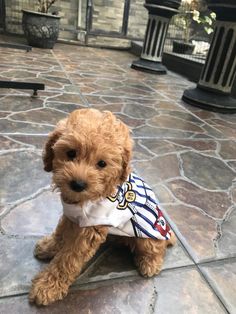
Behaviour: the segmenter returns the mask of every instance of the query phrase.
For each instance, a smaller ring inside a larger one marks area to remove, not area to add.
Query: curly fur
[[[60,190],[62,199],[68,203],[78,203],[82,205],[85,201],[92,201],[110,196],[118,185],[124,182],[131,170],[130,165],[133,144],[128,127],[114,116],[111,112],[103,112],[93,109],[83,109],[72,112],[67,118],[60,121],[53,132],[49,135],[43,156],[44,170],[53,172],[53,181],[56,187]],[[60,220],[54,233],[41,239],[36,245],[34,253],[38,259],[52,259],[48,266],[32,280],[32,286],[29,296],[29,300],[39,305],[47,305],[64,297],[67,293],[70,286],[86,264],[96,252],[102,243],[106,241],[109,227],[102,226],[81,228],[64,216]],[[171,239],[167,241],[155,240],[151,239],[118,237],[118,241],[128,246],[134,254],[135,263],[141,275],[150,277],[160,272],[167,245],[175,244],[175,237],[173,233]],[[69,185],[70,180],[82,180],[87,182],[87,188],[79,193],[72,190]],[[72,149],[76,151],[76,157],[72,160],[68,160],[67,152]],[[106,168],[99,169],[96,164],[100,160],[105,160],[107,164]]]

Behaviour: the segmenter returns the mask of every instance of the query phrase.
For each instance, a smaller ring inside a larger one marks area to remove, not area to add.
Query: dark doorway
[[[0,30],[5,30],[5,0],[0,0]]]

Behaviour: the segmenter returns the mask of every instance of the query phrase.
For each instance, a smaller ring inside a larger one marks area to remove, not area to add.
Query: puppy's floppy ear
[[[132,156],[133,142],[133,141],[130,135],[130,131],[128,127],[124,124],[122,122],[123,127],[123,131],[122,133],[124,141],[123,145],[122,162],[122,173],[120,179],[122,183],[126,180],[131,171],[131,167],[130,164]]]
[[[60,120],[53,132],[49,133],[47,141],[44,148],[43,155],[44,170],[48,172],[52,171],[53,169],[53,161],[54,155],[53,146],[63,133],[65,129],[66,119]]]
[[[131,146],[130,148],[124,148],[122,159],[122,166],[123,170],[120,179],[122,183],[126,180],[131,171],[130,163],[132,152]]]

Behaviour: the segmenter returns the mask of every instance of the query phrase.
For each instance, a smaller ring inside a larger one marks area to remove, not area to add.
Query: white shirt
[[[94,202],[89,201],[82,206],[75,204],[68,204],[62,201],[64,215],[74,222],[78,223],[80,227],[86,227],[100,225],[105,225],[109,226],[109,233],[122,236],[148,238],[166,240],[170,239],[171,234],[170,229],[165,220],[162,213],[157,204],[158,204],[154,193],[150,187],[140,178],[136,174],[131,173],[123,184],[117,187],[117,194]]]

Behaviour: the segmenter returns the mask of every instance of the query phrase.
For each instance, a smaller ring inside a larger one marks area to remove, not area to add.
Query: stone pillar
[[[236,73],[236,5],[235,0],[210,0],[208,3],[208,8],[217,13],[217,19],[213,37],[206,61],[198,83],[196,88],[185,90],[183,96],[184,101],[189,104],[213,111],[227,113],[232,113],[236,112],[236,99],[230,96]]]
[[[140,59],[132,63],[131,67],[135,69],[150,72],[154,72],[158,74],[166,74],[166,69],[164,65],[162,65],[162,57],[164,45],[165,40],[169,24],[170,18],[178,12],[178,8],[182,0],[146,0],[144,7],[148,10],[149,15],[148,20],[144,42],[142,52]]]

